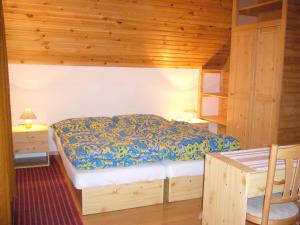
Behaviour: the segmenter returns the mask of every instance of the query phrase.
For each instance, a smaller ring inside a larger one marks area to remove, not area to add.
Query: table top
[[[26,128],[24,124],[18,124],[20,125],[16,125],[12,127],[12,131],[15,132],[29,132],[44,131],[48,131],[49,127],[48,125],[44,124],[33,124],[31,128]]]
[[[202,119],[196,118],[194,118],[190,120],[187,120],[178,118],[173,120],[181,122],[187,122],[193,124],[208,124],[208,121]]]
[[[242,150],[230,152],[214,153],[211,155],[216,154],[217,158],[222,159],[228,163],[233,163],[240,168],[247,172],[266,172],[268,169],[270,148],[258,148],[260,149],[256,149]],[[278,160],[277,163],[277,170],[285,169],[285,162],[282,160]],[[281,146],[280,148],[285,148],[285,146]]]

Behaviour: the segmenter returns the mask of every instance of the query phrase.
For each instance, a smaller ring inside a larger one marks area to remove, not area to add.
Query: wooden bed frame
[[[171,202],[201,198],[203,195],[203,190],[204,176],[183,176],[181,177],[169,178],[165,180],[165,194],[164,198],[165,202]]]
[[[81,190],[75,189],[73,185],[73,193],[76,193],[77,206],[78,206],[83,216],[84,215],[113,211],[124,209],[153,205],[158,204],[162,204],[164,199],[164,180],[153,180],[155,181],[143,182],[139,182],[127,184],[117,185],[101,186],[93,188],[85,188]],[[58,149],[63,150],[60,139],[55,132],[54,135],[54,139]],[[68,182],[72,183],[69,178]]]

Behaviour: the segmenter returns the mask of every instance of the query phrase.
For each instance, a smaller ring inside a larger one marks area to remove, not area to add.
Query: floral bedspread
[[[239,143],[235,138],[228,136],[214,134],[206,130],[202,130],[187,123],[183,122],[168,121],[161,117],[154,115],[122,115],[124,116],[106,117],[95,117],[71,119],[61,121],[52,125],[60,139],[67,157],[77,169],[84,170],[88,170],[100,168],[119,167],[125,167],[147,162],[154,162],[161,161],[165,159],[178,160],[196,160],[203,159],[206,152],[212,152],[231,151],[240,149]]]

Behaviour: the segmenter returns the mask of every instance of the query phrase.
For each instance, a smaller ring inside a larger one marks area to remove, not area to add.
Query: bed
[[[170,201],[176,201],[198,197],[202,196],[203,170],[203,159],[206,152],[223,151],[231,151],[239,149],[239,143],[234,138],[222,135],[216,135],[204,130],[199,129],[187,123],[174,121],[170,122],[161,117],[153,115],[125,115],[112,117],[94,117],[64,120],[54,124],[55,138],[65,169],[75,188],[81,190],[80,198],[83,215],[161,203],[165,200]]]
[[[161,163],[151,163],[122,168],[112,168],[88,170],[80,170],[75,167],[66,156],[59,137],[55,132],[54,134],[54,138],[66,172],[74,187],[77,194],[77,201],[80,206],[82,215],[86,215],[105,212],[138,207],[163,203],[164,199],[164,181],[166,178],[166,171]]]
[[[203,194],[204,170],[204,160],[180,161],[165,160],[162,163],[164,166],[166,173],[166,177],[164,184],[164,202],[173,202],[192,199],[201,198]]]

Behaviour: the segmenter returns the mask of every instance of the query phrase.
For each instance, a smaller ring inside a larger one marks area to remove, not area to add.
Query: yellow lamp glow
[[[196,116],[197,112],[194,110],[185,110],[184,115],[185,113],[185,120],[188,122],[192,121]]]
[[[37,118],[35,114],[32,112],[31,108],[26,108],[25,110],[20,117],[20,119],[24,119],[25,121],[25,127],[26,129],[30,129],[32,126],[32,119],[36,119]]]

